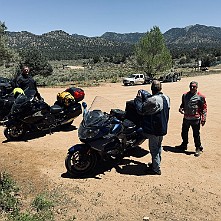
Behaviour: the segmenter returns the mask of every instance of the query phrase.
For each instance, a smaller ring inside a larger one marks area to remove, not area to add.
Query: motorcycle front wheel
[[[22,126],[24,125],[13,125],[6,127],[4,130],[4,134],[7,139],[7,140],[12,141],[19,140],[24,137],[24,136],[26,133],[26,131],[24,127]]]
[[[70,174],[75,177],[81,177],[89,174],[92,173],[92,172],[96,165],[98,158],[97,159],[97,154],[91,149],[87,147],[85,146],[87,145],[82,145],[82,148],[79,148],[73,151],[68,153],[66,158],[65,161],[65,165],[68,172]]]

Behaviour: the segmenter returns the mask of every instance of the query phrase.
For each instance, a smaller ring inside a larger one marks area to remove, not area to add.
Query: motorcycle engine
[[[50,128],[54,128],[58,125],[57,121],[53,116],[49,115],[47,115],[41,122],[37,123],[36,124],[37,129],[41,131],[42,130],[48,130]]]

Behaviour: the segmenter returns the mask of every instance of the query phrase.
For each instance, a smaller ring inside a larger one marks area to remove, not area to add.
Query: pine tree
[[[154,26],[151,30],[144,35],[136,45],[135,49],[135,53],[136,59],[139,69],[143,71],[149,75],[155,75],[160,72],[170,69],[172,66],[172,58],[170,53],[166,46],[165,41],[163,35],[160,30],[158,26]]]
[[[7,28],[5,25],[5,23],[2,23],[0,20],[0,65],[2,65],[6,62],[8,62],[12,59],[13,55],[11,50],[8,48],[6,38],[5,32]]]

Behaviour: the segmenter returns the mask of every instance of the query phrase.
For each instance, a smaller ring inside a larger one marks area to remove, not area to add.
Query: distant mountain
[[[49,59],[67,59],[88,58],[98,56],[115,56],[120,54],[127,56],[132,54],[134,45],[136,43],[146,34],[144,33],[128,33],[122,34],[111,32],[107,32],[99,37],[91,37],[75,34],[71,35],[61,30],[56,30],[40,35],[36,35],[26,31],[18,32],[7,32],[10,47],[20,50],[27,48],[34,47],[38,49]],[[221,28],[217,27],[201,25],[198,24],[185,27],[186,28],[173,28],[167,31],[163,34],[167,45],[169,49],[201,47],[204,48],[221,48]]]
[[[183,45],[191,47],[194,46],[204,46],[208,47],[209,45],[212,46],[212,45],[217,46],[221,43],[221,28],[219,27],[208,26],[202,25],[197,24],[197,25],[188,26],[184,28],[173,28],[164,33],[165,40],[167,45],[172,46],[183,46]]]
[[[119,53],[122,54],[126,54],[131,53],[133,46],[127,43],[121,42],[111,41],[104,38],[98,37],[88,37],[80,35],[75,34],[71,35],[61,30],[56,30],[40,35],[35,35],[31,33],[27,32],[7,32],[8,38],[9,46],[15,49],[21,50],[27,48],[33,47],[39,50],[49,59],[56,59],[60,60],[63,59],[67,59],[88,58],[98,56],[113,56]]]
[[[197,25],[191,25],[184,28],[173,28],[167,31],[163,34],[165,39],[166,44],[169,46],[183,46],[183,45],[192,47],[194,44],[195,46],[202,45],[200,46],[207,44],[213,45],[220,44],[221,42],[221,27],[218,27],[208,26],[196,24]],[[136,33],[120,34],[112,32],[105,32],[101,37],[109,40],[112,41],[124,42],[133,44],[139,41],[139,39],[145,35],[145,33]]]
[[[140,39],[140,38],[144,36],[145,33],[132,33],[122,34],[111,32],[107,32],[105,33],[100,37],[111,41],[122,42],[133,44],[137,43]]]

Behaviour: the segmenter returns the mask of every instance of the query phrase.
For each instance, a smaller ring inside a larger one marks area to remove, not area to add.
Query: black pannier
[[[141,114],[140,116],[137,112],[135,105],[134,100],[130,100],[132,101],[127,101],[126,104],[125,113],[126,111],[125,116],[125,118],[131,121],[137,125],[139,127],[140,127],[142,122],[142,118],[143,118]]]

